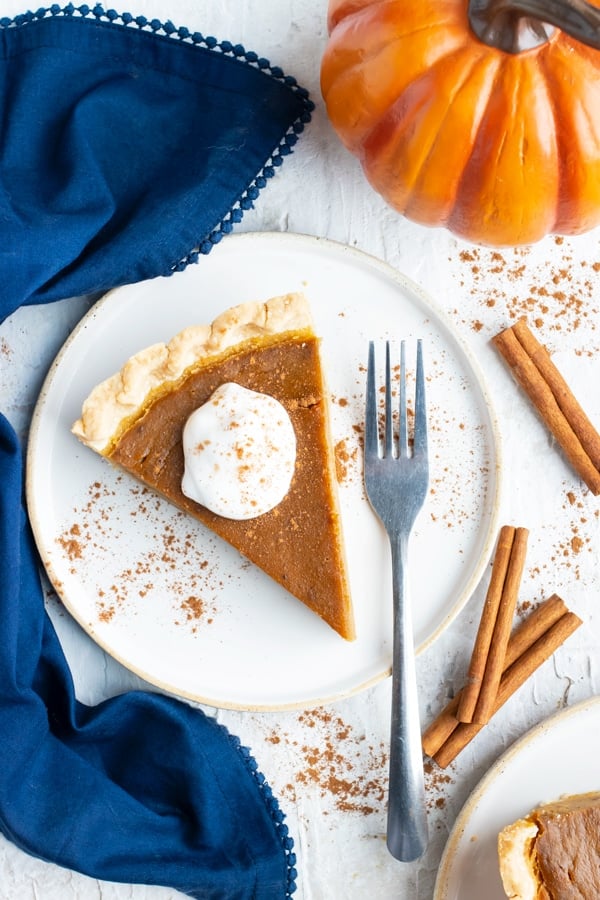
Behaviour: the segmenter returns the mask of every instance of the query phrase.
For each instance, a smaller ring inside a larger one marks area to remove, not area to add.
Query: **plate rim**
[[[600,695],[592,695],[587,698],[579,701],[573,705],[554,712],[531,727],[505,750],[485,773],[473,789],[459,812],[446,843],[439,865],[434,888],[433,900],[449,900],[446,888],[449,875],[458,850],[458,846],[479,803],[489,788],[504,771],[514,758],[518,757],[530,744],[542,738],[544,734],[568,720],[600,706]]]
[[[485,406],[489,420],[493,457],[493,490],[490,494],[490,511],[487,531],[482,550],[462,590],[446,614],[428,636],[415,647],[417,657],[429,649],[461,612],[470,600],[485,571],[495,545],[502,502],[504,477],[502,437],[497,412],[484,372],[475,355],[448,315],[419,284],[386,261],[366,251],[326,237],[294,232],[271,232],[249,231],[228,235],[226,245],[233,253],[236,245],[259,243],[287,244],[291,247],[326,249],[335,255],[348,256],[359,265],[367,266],[414,295],[444,328],[464,356],[473,374]],[[79,616],[48,565],[43,562],[44,568],[55,592],[69,615],[100,648],[130,672],[169,694],[212,707],[257,712],[290,710],[321,706],[361,693],[390,676],[391,668],[386,668],[345,689],[325,693],[314,699],[263,703],[228,702],[222,698],[215,700],[167,683],[121,656]],[[134,282],[109,289],[96,300],[79,320],[66,338],[48,369],[35,404],[30,424],[25,463],[25,491],[27,508],[35,541],[42,556],[39,540],[38,506],[33,487],[33,462],[39,441],[40,424],[46,395],[63,360],[80,334],[119,290],[139,286],[144,282]],[[169,279],[171,275],[144,280],[148,282]]]

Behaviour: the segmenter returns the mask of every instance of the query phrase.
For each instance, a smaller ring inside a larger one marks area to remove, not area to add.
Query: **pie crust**
[[[72,431],[84,443],[102,455],[107,455],[129,423],[139,417],[158,395],[173,389],[190,371],[214,363],[247,344],[266,344],[286,333],[295,334],[298,339],[312,334],[312,321],[307,300],[301,293],[294,293],[273,298],[266,302],[248,302],[226,310],[209,325],[190,326],[177,334],[167,343],[157,343],[138,352],[125,363],[121,370],[95,387],[83,404],[81,417],[73,426]]]
[[[95,387],[83,404],[81,417],[73,426],[73,433],[87,446],[120,467],[209,527],[325,620],[341,636],[351,641],[355,636],[335,470],[335,458],[330,436],[328,398],[320,358],[320,343],[313,329],[309,305],[302,293],[292,293],[262,302],[245,303],[224,311],[212,324],[188,327],[166,343],[155,344],[133,355],[116,374]],[[296,433],[297,453],[295,472],[288,495],[272,510],[253,519],[240,521],[221,517],[186,497],[180,489],[184,463],[181,436],[186,420],[221,384],[232,381],[277,398],[288,411]]]

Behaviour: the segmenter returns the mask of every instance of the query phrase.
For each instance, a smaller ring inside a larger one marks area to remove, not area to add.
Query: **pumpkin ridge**
[[[595,212],[600,202],[600,127],[593,110],[600,108],[600,89],[596,90],[597,102],[584,102],[587,95],[579,93],[570,99],[570,104],[560,103],[564,95],[563,88],[572,72],[573,66],[569,45],[570,39],[565,35],[565,40],[539,58],[539,66],[546,80],[554,117],[559,170],[559,188],[557,196],[554,232],[577,233],[595,225],[597,217]],[[580,53],[580,66],[592,67],[596,76],[593,82],[598,83],[600,61]],[[592,160],[586,159],[585,149],[587,145],[596,147],[596,154]],[[596,189],[594,193],[590,185],[594,180]]]
[[[374,61],[384,52],[391,52],[397,49],[405,40],[413,38],[424,32],[431,32],[434,30],[446,31],[448,25],[441,23],[434,26],[422,26],[403,33],[391,40],[385,41],[375,48],[368,48],[374,50],[369,55],[357,60],[356,62],[347,67],[346,71],[351,72],[364,67],[365,65]],[[450,52],[442,50],[433,65],[436,65],[459,51],[464,49],[465,44],[459,44]],[[423,74],[429,69],[423,67]]]
[[[413,29],[409,34],[403,33],[390,40],[383,39],[375,46],[371,43],[360,53],[345,49],[351,61],[338,72],[339,60],[330,69],[326,59],[321,74],[321,89],[330,119],[346,146],[354,152],[363,144],[380,120],[375,99],[368,97],[363,71],[371,72],[379,66],[384,72],[390,73],[382,88],[386,99],[382,106],[383,113],[390,102],[394,104],[406,89],[405,83],[397,86],[392,77],[393,71],[392,64],[394,59],[402,58],[406,52],[406,42],[410,43],[419,34],[426,33],[430,35],[428,56],[419,68],[417,78],[428,72],[432,67],[465,48],[464,37],[457,32],[450,32],[444,25],[433,29],[425,27]],[[348,98],[358,96],[361,101],[354,104],[348,103]],[[335,41],[333,46],[335,55]]]
[[[498,75],[498,90],[492,94],[473,146],[470,160],[464,169],[455,210],[448,224],[459,234],[466,234],[463,223],[467,223],[471,240],[498,245],[516,243],[530,243],[547,233],[554,219],[557,193],[556,142],[550,128],[539,130],[541,112],[550,114],[555,122],[547,83],[537,65],[537,58],[521,56],[506,57]],[[512,123],[501,131],[493,123],[499,119]],[[490,132],[497,136],[495,143],[489,143]]]
[[[406,40],[410,40],[423,33],[439,31],[443,37],[451,26],[455,28],[458,37],[459,29],[453,16],[445,20],[436,21],[435,24],[427,23],[415,27],[397,34],[391,39],[383,33],[380,41],[376,45],[373,41],[369,42],[367,53],[365,53],[365,47],[361,45],[361,54],[354,48],[349,49],[345,47],[344,52],[351,56],[357,54],[356,60],[345,67],[345,72],[350,72],[357,69],[363,68],[375,60],[384,51],[391,51]],[[456,44],[455,50],[461,49],[469,43],[463,35],[461,42]],[[398,0],[384,0],[385,4],[394,5]],[[331,47],[336,50],[335,43],[336,39],[334,36],[331,40]],[[361,23],[362,27],[370,26],[370,22],[368,21]],[[441,50],[438,59],[442,58],[445,51]],[[432,45],[440,42],[432,40]],[[344,34],[339,40],[345,40]],[[359,14],[354,12],[353,16]]]
[[[338,0],[337,4],[330,3],[330,7],[327,20],[327,26],[330,33],[338,26],[340,22],[345,21],[357,14],[361,14],[365,9],[380,6],[391,1],[389,0],[344,0]]]
[[[473,142],[469,159],[462,172],[459,187],[456,194],[457,202],[448,221],[460,235],[460,223],[465,217],[468,221],[473,219],[474,212],[470,207],[465,210],[462,204],[462,198],[469,196],[468,183],[471,179],[470,164],[480,145],[478,128],[477,136]],[[484,203],[480,205],[479,212],[483,217],[483,221],[480,225],[480,230],[485,232],[497,214],[496,204]],[[486,161],[493,170],[497,168],[507,144],[508,134],[506,129],[502,134],[493,159],[488,156]],[[496,83],[504,80],[504,67],[500,66],[496,75]],[[488,110],[487,105],[485,112],[479,123],[481,127]],[[513,98],[517,93],[517,85],[513,84]],[[521,227],[523,220],[522,208],[519,225]],[[479,163],[475,161],[475,169],[479,168]],[[481,199],[480,191],[477,198]],[[492,192],[492,200],[494,196]]]
[[[362,161],[368,178],[376,189],[380,179],[388,178],[392,168],[385,166],[379,175],[376,170],[383,159],[397,159],[400,164],[412,157],[412,172],[407,166],[398,165],[394,171],[396,186],[401,188],[394,195],[394,206],[401,211],[411,210],[410,215],[420,221],[430,220],[431,192],[427,189],[428,176],[423,172],[435,151],[441,127],[458,95],[480,64],[486,62],[486,54],[482,53],[473,59],[472,49],[463,46],[439,59],[434,66],[423,72],[409,84],[389,107],[363,140],[364,155]],[[451,183],[452,167],[445,165],[442,189],[447,210],[446,216],[436,211],[436,224],[443,224],[451,210],[454,191]],[[450,82],[457,77],[453,73],[460,68],[461,79],[451,83],[452,91],[441,99],[439,94],[440,72],[447,74]],[[435,115],[435,104],[441,102],[444,107],[443,118],[435,121],[435,127],[428,127],[427,112],[432,119]],[[399,119],[403,123],[402,131],[396,126]],[[438,90],[432,92],[430,83],[434,84]],[[465,136],[461,134],[459,139],[464,140]]]
[[[365,29],[369,27],[371,17],[378,18],[383,17],[382,8],[389,7],[392,12],[395,7],[403,7],[406,0],[354,0],[347,0],[348,12],[342,12],[338,9],[328,15],[328,30],[331,36],[334,31],[355,17],[362,19],[361,25]],[[403,34],[410,35],[418,31],[436,27],[445,27],[458,24],[455,8],[447,8],[440,11],[440,18],[436,17],[436,22],[427,21],[420,28],[404,32]]]
[[[554,219],[551,231],[556,232],[562,229],[561,220],[573,218],[568,212],[566,218],[561,212],[561,205],[573,207],[573,198],[568,191],[569,196],[561,204],[562,185],[570,180],[567,160],[569,156],[569,151],[562,136],[561,120],[564,113],[558,109],[554,85],[556,80],[552,75],[552,66],[548,67],[549,52],[538,54],[538,66],[543,74],[547,89],[547,94],[554,121],[554,130],[557,149],[558,171],[558,188],[555,201]],[[552,53],[552,60],[554,66],[556,63],[556,54]]]
[[[496,69],[489,78],[482,78],[483,84],[487,89],[486,97],[481,99],[479,107],[479,117],[476,118],[477,107],[472,106],[472,121],[471,134],[476,133],[498,76],[499,68],[499,61],[492,63],[488,57],[482,53],[477,59],[473,59],[469,69],[461,71],[462,80],[456,83],[456,89],[449,98],[445,113],[440,120],[426,157],[415,180],[414,187],[406,207],[406,213],[413,217],[417,215],[417,210],[413,208],[415,193],[424,191],[428,176],[426,170],[429,165],[446,124],[451,120],[455,106],[468,83],[474,79],[476,71],[483,66]],[[460,188],[463,169],[457,170],[447,167],[445,175],[446,192],[448,199],[446,213],[438,216],[440,225],[445,225],[452,214],[456,201],[456,196]],[[462,140],[467,140],[469,135],[461,134]],[[478,94],[481,98],[481,89]],[[436,165],[434,161],[434,170]]]

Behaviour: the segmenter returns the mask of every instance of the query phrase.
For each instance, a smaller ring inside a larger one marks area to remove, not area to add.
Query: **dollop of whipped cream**
[[[227,518],[241,520],[257,517],[277,506],[288,492],[294,472],[296,457],[296,437],[290,417],[281,403],[272,397],[230,382],[218,387],[208,401],[191,414],[184,427],[183,444],[185,463],[181,489],[185,495],[217,514]]]

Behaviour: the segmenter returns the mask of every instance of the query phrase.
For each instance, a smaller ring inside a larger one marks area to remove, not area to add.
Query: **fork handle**
[[[420,857],[427,847],[428,839],[422,748],[415,664],[414,641],[407,586],[408,536],[400,535],[390,539],[392,556],[393,601],[392,711],[391,716],[387,832],[387,845],[392,856],[401,861],[411,861]]]

